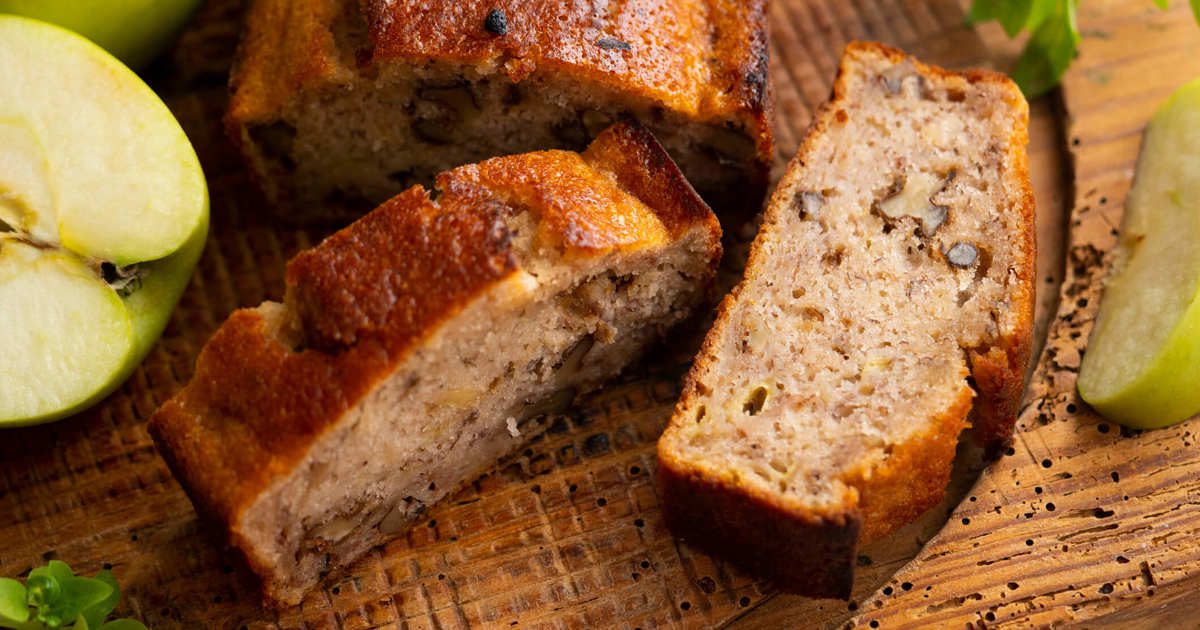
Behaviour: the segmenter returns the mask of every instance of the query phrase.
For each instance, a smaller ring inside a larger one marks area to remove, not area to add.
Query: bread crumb
[[[509,416],[506,421],[507,430],[512,437],[517,438],[521,436],[517,423],[517,418]]]

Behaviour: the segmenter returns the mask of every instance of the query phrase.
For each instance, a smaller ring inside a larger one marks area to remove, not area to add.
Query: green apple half
[[[188,139],[168,109],[134,73],[95,44],[59,27],[20,17],[0,16],[0,247],[0,425],[31,424],[61,418],[99,401],[124,381],[156,341],[189,280],[204,245],[208,224],[208,196],[202,169]]]
[[[107,50],[133,68],[140,68],[151,60],[168,45],[199,4],[201,0],[0,0],[0,13],[9,13],[34,18],[62,26],[83,35]]]
[[[1078,386],[1081,397],[1107,418],[1135,428],[1155,428],[1175,424],[1200,412],[1200,79],[1179,88],[1157,112],[1149,124],[1126,209],[1113,274],[1107,286],[1096,325],[1081,367]]]

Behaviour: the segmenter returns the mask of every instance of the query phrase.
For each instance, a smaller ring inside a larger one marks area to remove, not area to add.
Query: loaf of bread
[[[799,152],[771,200],[742,282],[722,305],[658,449],[661,494],[667,525],[684,540],[775,580],[782,588],[813,596],[849,596],[857,543],[887,534],[938,503],[944,494],[960,431],[970,422],[993,450],[1010,439],[1030,352],[1034,299],[1035,242],[1034,203],[1027,172],[1027,105],[1018,89],[1002,75],[979,71],[956,73],[925,65],[883,45],[856,43],[847,47],[830,101],[817,113]]]
[[[255,0],[249,10],[233,78],[227,126],[272,203],[293,221],[335,220],[359,215],[412,184],[429,185],[440,171],[496,156],[545,149],[581,150],[595,134],[621,117],[632,116],[651,129],[710,204],[719,210],[760,210],[773,153],[768,114],[766,0],[640,0],[636,2],[564,2],[560,0],[311,0]]]
[[[410,526],[425,508],[473,479],[544,429],[547,415],[562,411],[577,394],[616,374],[647,346],[706,299],[721,254],[719,224],[649,131],[621,123],[602,133],[584,154],[550,151],[494,159],[441,174],[436,180],[440,196],[415,186],[288,263],[285,301],[235,312],[203,348],[191,383],[158,410],[150,424],[151,435],[202,516],[217,520],[262,580],[270,600],[295,604],[318,580]]]

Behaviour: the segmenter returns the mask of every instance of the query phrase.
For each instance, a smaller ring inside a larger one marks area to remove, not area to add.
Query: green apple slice
[[[28,160],[51,165],[43,172],[56,196],[52,207],[37,209],[56,220],[58,242],[82,255],[110,261],[120,266],[161,258],[181,248],[202,221],[206,188],[191,145],[168,109],[132,71],[90,41],[57,27],[23,18],[8,16],[0,18],[0,67],[5,73],[0,85],[0,117],[9,127],[25,129],[43,153],[25,152]],[[11,152],[5,160],[16,160]],[[39,216],[39,224],[50,219]]]
[[[5,308],[5,328],[0,334],[0,382],[7,383],[0,398],[0,417],[18,421],[47,415],[54,412],[67,413],[92,401],[94,394],[123,369],[125,358],[135,342],[128,312],[115,291],[96,279],[96,274],[77,257],[61,251],[45,250],[14,240],[0,238],[0,305],[19,305],[23,308]]]
[[[101,49],[69,31],[29,19],[0,15],[0,185],[0,376],[0,426],[17,426],[54,420],[78,412],[123,384],[157,340],[187,285],[205,244],[208,225],[208,198],[204,177],[194,150],[169,110],[138,77]]]
[[[90,39],[133,68],[139,68],[150,61],[169,44],[175,35],[199,5],[201,0],[0,0],[0,13],[9,13],[38,19],[65,27]]]
[[[58,242],[53,192],[50,187],[49,165],[44,148],[28,126],[22,121],[0,119],[0,177],[0,222],[29,234],[41,242],[54,243]]]
[[[1133,185],[1129,195],[1113,274],[1107,285],[1099,316],[1080,369],[1078,388],[1083,399],[1108,418],[1134,428],[1156,428],[1180,422],[1200,412],[1200,79],[1181,87],[1155,114],[1147,130]]]
[[[138,278],[134,287],[123,296],[122,301],[130,313],[135,343],[134,355],[122,380],[134,369],[160,336],[189,282],[206,243],[208,228],[207,212],[203,222],[178,251],[165,258],[137,265]],[[207,209],[207,197],[203,206]]]

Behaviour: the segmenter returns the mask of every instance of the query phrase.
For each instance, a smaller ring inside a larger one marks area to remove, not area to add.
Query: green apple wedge
[[[165,105],[133,72],[89,40],[56,26],[16,16],[0,16],[0,197],[0,426],[26,425],[58,419],[90,406],[121,385],[157,340],[191,276],[204,246],[208,228],[208,194],[202,169],[186,135]]]
[[[1128,198],[1113,272],[1105,291],[1098,318],[1082,363],[1078,383],[1079,395],[1105,417],[1133,428],[1156,428],[1178,423],[1200,412],[1200,78],[1177,90],[1153,117],[1147,129],[1132,188]]]
[[[0,12],[34,18],[61,26],[81,34],[107,50],[132,68],[140,68],[152,60],[164,49],[200,4],[200,0],[0,0]]]

